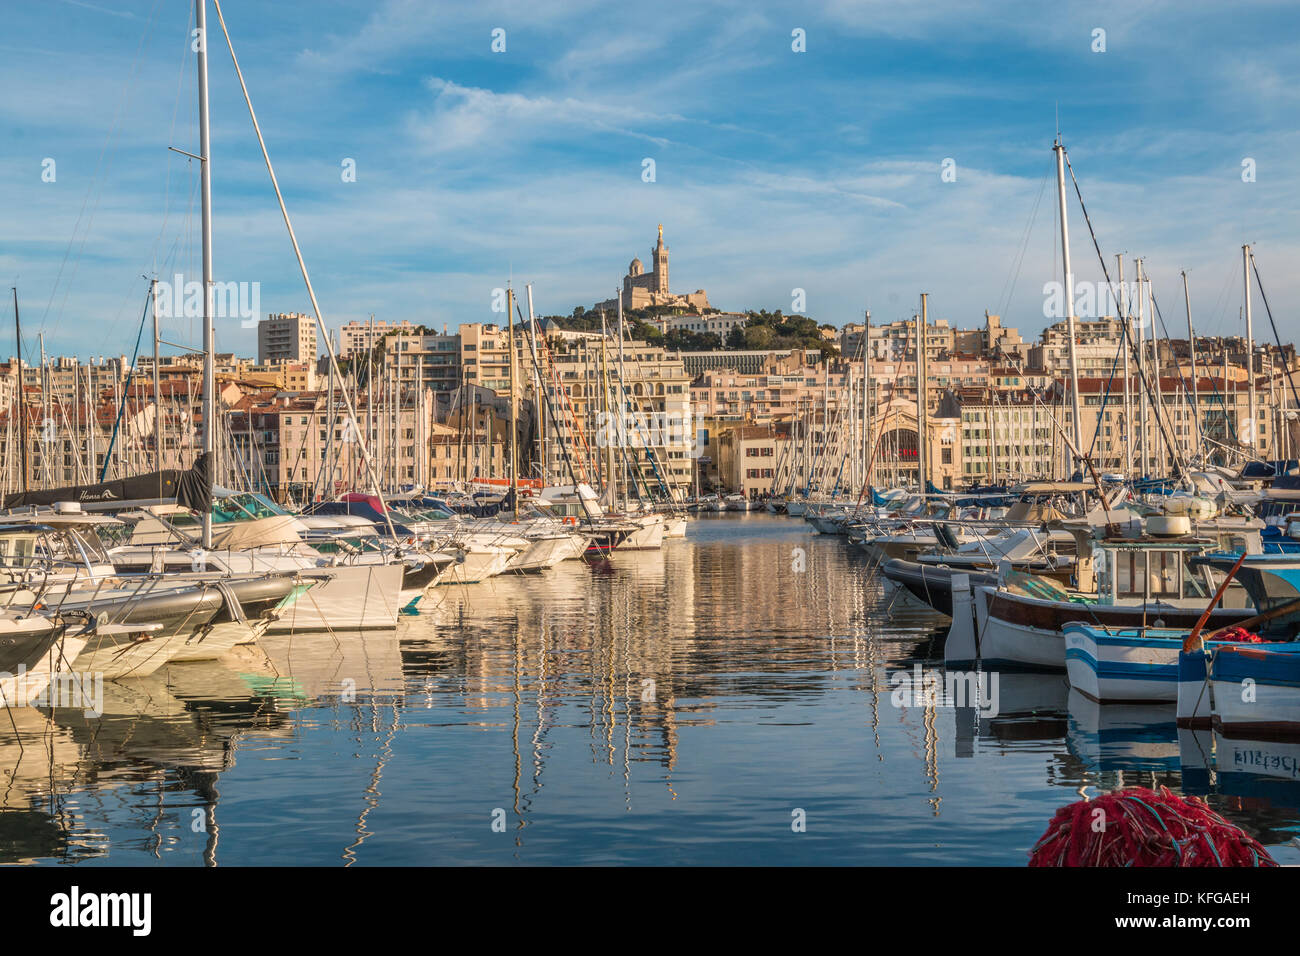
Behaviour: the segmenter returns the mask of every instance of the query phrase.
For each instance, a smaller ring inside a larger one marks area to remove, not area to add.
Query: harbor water
[[[1100,707],[1070,694],[1063,674],[980,674],[990,692],[971,702],[925,693],[923,680],[940,669],[946,619],[892,588],[844,538],[817,535],[804,521],[761,514],[700,516],[659,551],[616,552],[608,564],[565,563],[552,572],[440,589],[394,631],[275,635],[220,662],[170,664],[147,679],[105,682],[99,715],[69,707],[13,709],[0,717],[0,863],[159,865],[731,864],[1022,865],[1057,808],[1089,793],[1134,784],[1205,794],[1213,807],[1266,845],[1280,862],[1300,862],[1300,746],[1197,737],[1206,771],[1188,772],[1188,739],[1180,741],[1170,707]]]

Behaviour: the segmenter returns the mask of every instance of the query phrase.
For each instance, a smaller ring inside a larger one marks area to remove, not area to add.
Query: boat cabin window
[[[26,567],[32,565],[35,561],[36,547],[36,536],[29,534],[0,536],[0,564],[11,567]]]
[[[1179,598],[1182,593],[1182,554],[1177,551],[1148,551],[1134,549],[1116,551],[1115,556],[1115,585],[1117,598],[1141,599],[1148,596],[1152,598]]]

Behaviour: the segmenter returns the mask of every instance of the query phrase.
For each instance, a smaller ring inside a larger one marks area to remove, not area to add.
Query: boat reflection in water
[[[186,839],[181,834],[203,833],[202,861],[214,864],[220,835],[218,779],[235,765],[241,738],[288,739],[295,734],[295,712],[330,697],[358,700],[382,689],[390,693],[401,686],[400,658],[395,631],[354,634],[304,633],[263,638],[262,646],[240,646],[220,660],[167,665],[148,677],[105,681],[92,710],[69,706],[10,708],[0,722],[0,863],[85,859],[116,852],[97,817],[110,791],[129,790],[136,797],[152,792],[157,813],[136,820],[148,833],[133,844],[155,856]]]
[[[392,630],[270,634],[218,661],[168,664],[149,677],[105,682],[100,716],[67,707],[14,709],[0,727],[0,861],[53,862],[95,858],[122,864],[298,864],[646,863],[663,865],[762,862],[906,865],[977,863],[1021,865],[1054,811],[1084,789],[1153,782],[1207,794],[1217,809],[1276,849],[1299,819],[1285,760],[1244,753],[1229,767],[1223,741],[1207,743],[1196,767],[1167,707],[1109,709],[1069,695],[1064,674],[988,672],[991,709],[896,696],[902,675],[972,676],[942,669],[944,620],[880,579],[868,559],[800,522],[753,512],[698,521],[658,551],[618,553],[605,565],[565,562],[543,575],[504,576],[472,587],[442,588]],[[794,810],[806,813],[806,831],[791,830]]]

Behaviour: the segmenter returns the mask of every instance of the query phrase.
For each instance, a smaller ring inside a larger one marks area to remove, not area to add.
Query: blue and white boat
[[[1300,737],[1300,641],[1295,640],[1300,631],[1300,555],[1276,554],[1248,555],[1236,572],[1236,578],[1246,588],[1259,613],[1257,630],[1267,643],[1210,642],[1208,648],[1188,650],[1179,655],[1178,723],[1182,726],[1201,726],[1212,722],[1216,729],[1240,736]],[[1211,554],[1194,560],[1222,571],[1234,561],[1231,555]]]
[[[1224,646],[1212,650],[1208,668],[1214,727],[1224,734],[1258,740],[1281,740],[1300,739],[1300,643],[1287,645],[1265,644]]]
[[[1180,675],[1180,655],[1188,635],[1186,631],[1159,628],[1108,630],[1076,621],[1065,625],[1066,667],[1071,687],[1093,700],[1101,702],[1154,703],[1169,703],[1178,700]],[[1223,647],[1275,648],[1293,652],[1297,645],[1289,641],[1245,644],[1228,640],[1209,640],[1203,653],[1211,654]],[[1205,679],[1193,680],[1192,691],[1198,694]]]
[[[1071,687],[1092,700],[1100,702],[1121,701],[1132,703],[1167,703],[1176,701],[1179,676],[1179,655],[1188,632],[1161,628],[1139,628],[1109,629],[1079,622],[1070,622],[1064,626],[1066,669]]]

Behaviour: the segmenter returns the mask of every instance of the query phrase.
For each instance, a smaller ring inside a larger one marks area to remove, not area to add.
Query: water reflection
[[[227,864],[629,863],[1021,863],[1056,808],[1090,788],[1161,784],[1207,794],[1216,807],[1267,843],[1285,843],[1300,816],[1300,754],[1282,746],[1182,735],[1162,708],[1112,709],[1070,694],[1063,677],[999,673],[997,713],[900,698],[895,692],[899,672],[938,667],[945,620],[884,584],[841,540],[817,536],[799,521],[753,515],[700,520],[661,551],[619,554],[605,567],[569,562],[550,573],[440,590],[436,603],[391,632],[277,635],[220,662],[171,665],[148,679],[105,683],[104,712],[15,710],[0,717],[0,861]]]

